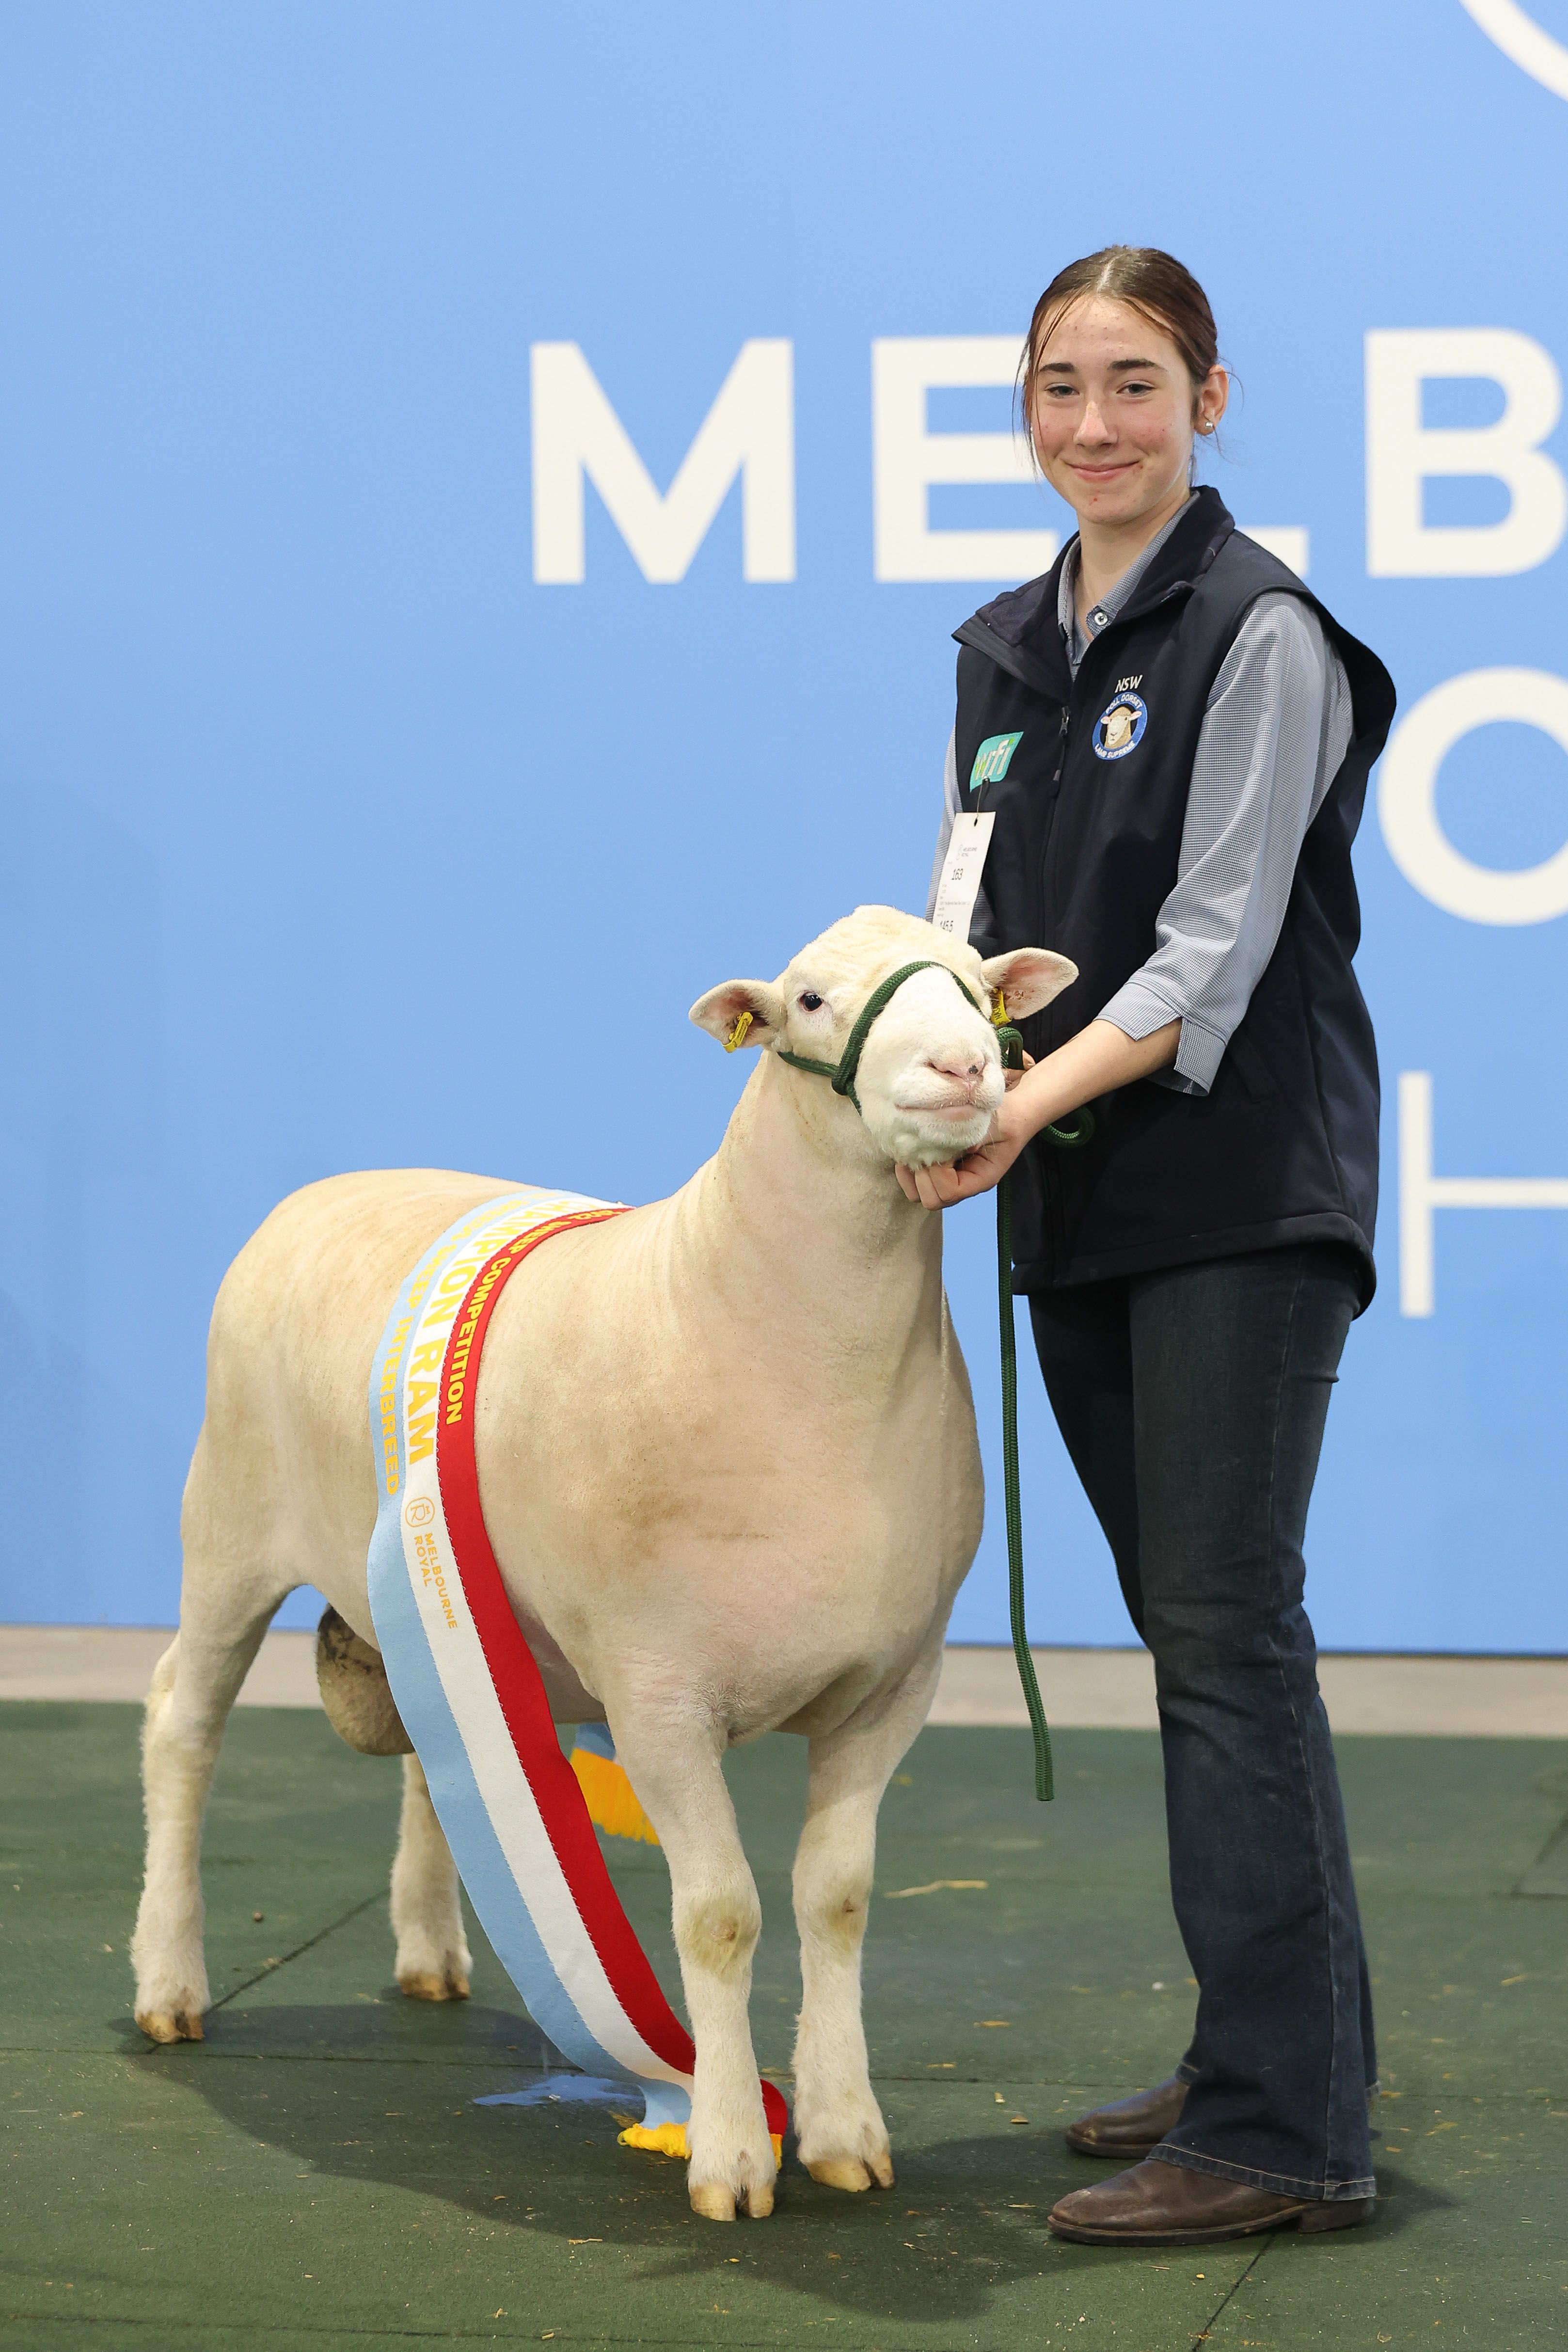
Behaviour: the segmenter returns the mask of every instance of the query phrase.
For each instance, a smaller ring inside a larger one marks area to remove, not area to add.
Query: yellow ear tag
[[[754,1019],[752,1012],[747,1011],[738,1015],[730,1032],[725,1040],[725,1051],[733,1052],[742,1045]]]
[[[1003,991],[999,986],[996,992],[996,1003],[991,1017],[993,1025],[999,1028],[1009,1024],[1009,1017]]]

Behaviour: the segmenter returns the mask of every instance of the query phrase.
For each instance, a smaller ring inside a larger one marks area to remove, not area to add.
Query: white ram
[[[745,1013],[760,1057],[716,1154],[673,1197],[549,1242],[503,1295],[486,1345],[476,1424],[486,1523],[506,1587],[561,1722],[604,1719],[669,1861],[675,1937],[697,2058],[689,2137],[692,2204],[714,2219],[769,2210],[775,2171],[747,2014],[759,1909],[720,1765],[727,1746],[781,1728],[810,1741],[809,1805],[793,1874],[804,1990],[793,2068],[799,2152],[816,2178],[849,2189],[893,2180],[888,2138],[868,2076],[859,1978],[881,1793],[928,1712],[950,1608],[981,1531],[982,1486],[970,1391],[942,1288],[941,1221],[904,1199],[893,1165],[946,1160],[982,1139],[1005,1086],[993,1027],[979,1008],[1002,986],[1012,1015],[1036,1011],[1075,975],[1064,959],[1029,948],[988,961],[913,918],[870,907],[830,928],[772,983],[737,980],[708,992],[691,1018],[722,1040]],[[365,1402],[370,1361],[400,1282],[451,1222],[514,1186],[481,1177],[414,1170],[338,1177],[286,1199],[240,1254],[218,1294],[209,1344],[207,1409],[185,1493],[181,1631],[154,1674],[144,1737],[148,1872],[133,1944],[137,2020],[154,2040],[199,2039],[207,2003],[199,1862],[201,1820],[225,1717],[270,1619],[290,1588],[314,1583],[364,1644],[373,1645],[365,1561],[377,1503]],[[465,1994],[469,1967],[455,1869],[412,1755],[391,1898],[400,1984],[426,1999]],[[884,977],[925,956],[946,963],[907,979],[868,1033],[853,1105],[774,1050],[836,1063],[858,1013]],[[355,1745],[386,1747],[371,1691]],[[346,1639],[335,1672],[370,1654]]]

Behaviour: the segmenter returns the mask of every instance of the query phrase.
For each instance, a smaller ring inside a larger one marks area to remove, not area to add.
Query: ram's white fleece
[[[726,1746],[780,1727],[810,1740],[810,1798],[794,1874],[804,1989],[795,2062],[795,2119],[802,2157],[817,2178],[851,2189],[893,2179],[887,2137],[868,2078],[859,1969],[881,1793],[930,1705],[949,1607],[978,1540],[983,1495],[970,1393],[941,1284],[941,1220],[905,1201],[893,1160],[946,1158],[981,1139],[1003,1087],[988,1009],[998,985],[1022,1017],[1074,976],[1063,960],[1030,949],[988,963],[913,918],[865,908],[823,934],[773,982],[730,982],[700,1000],[692,1018],[727,1038],[744,1012],[759,1057],[716,1154],[673,1197],[549,1242],[505,1291],[483,1357],[476,1429],[481,1495],[497,1561],[561,1721],[605,1718],[669,1861],[676,1940],[697,2060],[690,2143],[692,2202],[714,2219],[769,2210],[775,2171],[746,2014],[759,1907],[720,1769]],[[517,1187],[505,1180],[420,1170],[340,1176],[285,1200],[242,1252],[219,1291],[209,1346],[207,1413],[186,1489],[181,1633],[156,1674],[144,1740],[149,1870],[134,1945],[138,2020],[156,2039],[198,2038],[206,2004],[198,1855],[201,1816],[224,1719],[269,1618],[288,1589],[313,1582],[367,1641],[366,1552],[377,1507],[364,1405],[371,1354],[401,1281],[431,1243],[466,1209]],[[416,1764],[410,1758],[392,1902],[400,1982],[428,1998],[466,1992],[468,1967],[455,1877]],[[923,957],[949,966],[906,981],[872,1030],[857,1079],[862,1114],[773,1047],[836,1063],[856,1013],[882,978]]]

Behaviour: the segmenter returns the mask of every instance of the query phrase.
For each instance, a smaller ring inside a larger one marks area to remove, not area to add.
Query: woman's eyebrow
[[[1130,358],[1111,362],[1108,373],[1162,371],[1160,362],[1152,359]],[[1075,362],[1041,361],[1037,373],[1059,374],[1071,374],[1079,372]]]

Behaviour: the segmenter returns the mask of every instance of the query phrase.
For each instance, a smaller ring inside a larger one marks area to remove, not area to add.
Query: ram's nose
[[[984,1059],[977,1055],[971,1055],[959,1049],[946,1055],[935,1055],[929,1057],[928,1066],[940,1076],[958,1085],[971,1095],[983,1076],[986,1066]]]

